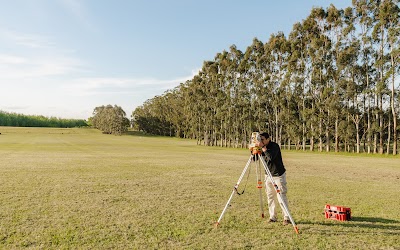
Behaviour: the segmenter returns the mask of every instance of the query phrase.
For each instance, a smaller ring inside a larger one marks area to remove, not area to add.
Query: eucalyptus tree
[[[196,138],[195,135],[195,125],[192,123],[194,114],[193,112],[191,100],[192,91],[191,90],[191,86],[192,80],[188,80],[184,83],[181,83],[180,86],[179,90],[181,93],[181,98],[182,99],[178,100],[178,105],[181,107],[182,111],[182,122],[181,127],[184,139],[185,138]]]
[[[328,70],[328,74],[327,85],[325,89],[329,97],[326,100],[325,105],[328,115],[326,118],[329,122],[326,122],[325,136],[327,137],[327,141],[326,150],[329,151],[329,139],[332,133],[334,137],[334,148],[335,152],[339,152],[339,139],[340,135],[339,130],[339,124],[343,111],[340,104],[341,103],[342,93],[340,86],[344,78],[346,78],[345,72],[347,67],[351,67],[351,64],[341,63],[346,46],[347,45],[343,42],[344,38],[349,32],[348,30],[352,29],[351,23],[346,26],[345,17],[347,16],[342,9],[338,9],[333,5],[331,3],[326,12],[326,30],[325,32],[332,45],[331,50],[330,64]],[[334,127],[334,132],[330,133],[329,131],[332,126]],[[330,118],[334,119],[334,126],[330,122]]]
[[[210,104],[208,101],[209,92],[209,88],[208,84],[209,84],[206,67],[207,65],[204,63],[202,68],[198,75],[197,81],[199,90],[197,96],[199,104],[199,121],[200,125],[199,128],[199,132],[203,141],[204,145],[210,146],[211,144],[210,132],[211,128],[211,109]]]
[[[325,140],[326,150],[329,151],[330,144],[329,140],[330,132],[329,134],[330,120],[330,110],[328,105],[329,99],[332,95],[333,88],[332,88],[329,74],[331,65],[330,62],[331,56],[331,41],[326,33],[327,31],[326,13],[324,9],[320,8],[313,8],[307,20],[307,26],[316,31],[317,32],[311,34],[310,39],[310,46],[308,52],[311,58],[312,71],[311,74],[311,82],[309,92],[313,100],[313,106],[312,108],[316,110],[315,114],[318,120],[316,124],[312,124],[313,130],[315,125],[319,128],[317,134],[319,142],[319,151],[323,151],[324,138]]]
[[[145,101],[144,104],[136,108],[131,115],[134,127],[139,130],[143,131],[147,133],[158,135],[166,135],[173,136],[173,125],[167,119],[167,110],[168,106],[165,98],[162,94],[161,96],[156,96],[152,98]]]
[[[355,18],[352,8],[346,8],[344,15],[344,21],[346,26],[343,30],[343,38],[341,42],[344,46],[339,58],[339,64],[343,66],[344,72],[343,76],[345,80],[344,88],[345,90],[344,96],[345,100],[344,104],[348,114],[349,119],[353,122],[355,129],[355,139],[351,141],[355,141],[356,152],[360,153],[360,130],[360,123],[363,117],[362,109],[363,105],[363,90],[365,87],[365,83],[363,75],[363,67],[358,65],[359,59],[361,54],[360,51],[360,41],[356,36],[354,23]],[[350,126],[351,123],[347,124]]]
[[[205,61],[199,75],[201,79],[201,87],[204,94],[202,98],[203,110],[203,115],[205,115],[205,119],[203,119],[204,125],[204,136],[205,144],[209,146],[213,146],[216,144],[218,129],[218,122],[215,118],[216,113],[218,108],[218,103],[216,98],[218,91],[218,83],[217,79],[218,75],[218,64],[214,61]]]
[[[216,118],[220,120],[220,145],[227,148],[231,130],[230,122],[231,120],[230,113],[230,95],[229,90],[230,92],[229,73],[230,63],[229,56],[228,52],[224,50],[222,53],[217,53],[215,60],[218,64],[218,73],[217,80],[219,84],[219,89],[217,95],[218,108]]]
[[[202,68],[203,74],[203,78],[205,85],[206,97],[206,104],[207,108],[206,111],[207,115],[206,126],[206,138],[208,138],[208,144],[212,146],[216,145],[218,131],[219,129],[218,123],[220,122],[216,119],[216,115],[218,108],[218,99],[217,101],[219,85],[217,80],[218,74],[218,64],[214,61],[205,61]]]
[[[301,109],[302,129],[302,147],[305,151],[306,137],[309,137],[310,147],[310,151],[314,151],[314,142],[317,135],[316,128],[318,127],[319,119],[319,115],[317,111],[317,103],[319,90],[319,86],[317,84],[317,69],[316,65],[318,64],[317,53],[320,45],[316,41],[321,35],[321,31],[314,16],[310,14],[307,18],[300,23],[294,26],[291,41],[293,45],[292,56],[301,58],[301,62],[297,67],[300,71],[298,79],[303,82],[301,89],[302,93],[301,104]],[[295,35],[296,39],[292,39]]]
[[[228,76],[227,80],[229,81],[228,90],[229,90],[230,110],[228,111],[232,120],[231,121],[231,125],[233,129],[231,136],[231,139],[234,147],[238,147],[242,145],[240,138],[242,133],[241,106],[242,106],[241,99],[240,84],[242,75],[240,73],[240,66],[244,56],[242,51],[238,49],[235,45],[231,45],[229,51],[228,56],[230,63],[229,62]]]
[[[363,93],[363,107],[365,120],[364,124],[364,143],[366,143],[366,152],[371,153],[373,131],[372,130],[372,126],[373,92],[375,82],[374,79],[374,68],[372,67],[374,63],[372,40],[373,16],[373,11],[372,11],[374,0],[352,0],[355,17],[354,21],[357,26],[359,31],[358,35],[360,42],[360,54],[359,63],[362,69],[361,71],[364,84]]]
[[[94,127],[100,130],[104,133],[109,134],[121,135],[124,132],[126,132],[129,126],[129,121],[124,110],[120,107],[116,105],[112,106],[111,104],[106,106],[100,106],[95,108],[93,112],[93,116],[92,121]]]
[[[266,90],[266,85],[270,78],[269,66],[270,62],[267,57],[265,51],[265,47],[263,43],[256,38],[253,43],[254,43],[254,64],[256,72],[253,84],[254,98],[254,109],[255,129],[259,131],[267,131],[266,123],[268,122],[268,118],[265,111],[267,107],[268,100],[270,97],[269,93]]]
[[[390,104],[392,116],[393,124],[393,147],[392,149],[393,155],[397,155],[397,125],[398,115],[397,110],[395,105],[396,97],[398,94],[398,89],[396,89],[396,78],[400,71],[400,16],[399,1],[384,1],[381,9],[383,9],[384,13],[385,26],[387,27],[387,38],[389,49],[390,64],[390,68],[387,73],[390,79]],[[388,136],[388,149],[390,144],[390,136]],[[388,129],[388,133],[390,134],[390,129]],[[387,152],[389,155],[389,148]]]
[[[249,116],[250,121],[249,126],[249,130],[256,130],[260,131],[265,130],[265,123],[267,122],[265,112],[265,100],[267,97],[265,89],[265,72],[264,68],[267,66],[264,58],[264,45],[261,41],[256,38],[254,38],[252,43],[247,49],[244,56],[244,60],[246,61],[248,66],[246,71],[248,86],[250,97],[250,101],[249,105],[250,107],[249,112],[252,112]]]
[[[309,45],[309,33],[313,31],[306,29],[304,23],[295,23],[289,36],[289,40],[291,43],[291,56],[288,62],[288,70],[291,77],[291,82],[294,84],[293,89],[293,97],[295,98],[298,114],[297,120],[300,124],[296,127],[296,123],[291,124],[288,133],[290,134],[288,143],[290,148],[292,137],[297,137],[301,142],[302,150],[306,151],[306,140],[310,130],[306,121],[310,119],[307,105],[307,91],[310,81],[311,63],[309,62],[310,58],[307,52],[307,48]]]
[[[205,115],[206,94],[205,91],[206,91],[203,87],[203,81],[201,77],[201,71],[199,74],[195,76],[191,81],[189,85],[189,101],[190,105],[189,107],[191,115],[190,124],[195,132],[195,136],[197,140],[197,144],[201,144],[204,139],[205,118],[207,119]]]
[[[148,133],[152,133],[153,134],[155,133],[154,124],[152,123],[152,119],[153,117],[150,112],[150,107],[151,103],[150,100],[146,100],[141,106],[136,107],[131,116],[134,129]]]
[[[265,69],[267,66],[264,53],[264,44],[256,38],[254,38],[253,43],[249,46],[247,48],[242,61],[239,66],[240,78],[241,80],[239,85],[242,97],[241,100],[241,108],[244,112],[242,116],[244,126],[243,129],[244,133],[242,141],[246,143],[252,131],[256,130],[260,131],[265,130],[267,119],[265,109],[265,104],[268,97],[266,89],[265,76]]]
[[[169,128],[164,128],[164,130],[168,129],[170,136],[183,137],[184,127],[184,105],[181,105],[184,100],[183,93],[184,95],[183,88],[183,84],[180,85],[171,90],[165,92],[162,97],[163,103],[163,109],[161,113],[160,112],[160,117],[168,123],[165,124],[170,124]]]
[[[288,58],[290,57],[290,45],[282,31],[275,34],[271,34],[269,41],[265,44],[268,48],[265,50],[269,53],[269,58],[271,58],[270,65],[270,79],[268,83],[267,89],[272,100],[273,116],[273,130],[270,131],[273,137],[278,144],[282,144],[282,131],[283,125],[282,120],[284,120],[285,110],[285,106],[287,87]]]
[[[198,128],[197,114],[196,110],[197,98],[195,90],[194,78],[186,81],[182,89],[183,89],[184,103],[183,102],[184,107],[185,125],[185,138],[199,139],[197,134]]]
[[[149,118],[147,113],[146,112],[146,104],[148,101],[147,99],[142,105],[135,108],[131,115],[131,121],[134,129],[141,131],[148,132],[152,132],[148,130],[149,125],[148,124],[148,120]]]
[[[237,85],[232,83],[236,80],[235,77],[237,74],[237,68],[233,62],[232,55],[228,52],[224,50],[222,53],[217,53],[215,60],[217,68],[217,71],[215,79],[215,90],[213,94],[214,95],[217,107],[215,116],[218,121],[218,129],[219,145],[225,147],[232,144],[233,131],[232,124],[233,124],[232,113],[235,105],[232,100],[233,96],[232,97],[233,88],[236,88]]]
[[[212,125],[211,129],[212,141],[212,146],[218,146],[218,142],[220,141],[222,130],[221,132],[222,117],[222,113],[221,108],[224,97],[221,93],[221,88],[222,83],[221,78],[219,72],[219,63],[213,60],[209,70],[210,82],[209,87],[210,85],[209,91],[208,102],[212,104],[211,107]]]
[[[161,135],[166,135],[173,136],[173,132],[172,125],[168,120],[169,113],[168,112],[169,110],[168,105],[166,101],[165,94],[161,95],[158,95],[154,97],[150,100],[148,108],[150,113],[150,116],[152,124],[152,134]]]
[[[384,150],[383,139],[384,141],[384,101],[385,97],[388,93],[388,82],[389,74],[388,74],[390,66],[389,67],[390,62],[388,59],[388,21],[389,17],[386,4],[392,0],[384,0],[382,1],[376,1],[373,5],[375,24],[373,28],[372,36],[374,40],[376,47],[376,56],[375,67],[377,71],[377,82],[375,90],[377,112],[376,110],[376,126],[378,129],[379,138],[375,137],[374,145],[375,143],[374,151],[376,151],[378,142],[379,139],[379,147],[378,153],[383,154]]]
[[[225,130],[226,134],[226,143],[225,141],[227,147],[236,147],[236,141],[235,139],[237,128],[236,120],[237,116],[237,111],[235,108],[236,88],[237,82],[237,70],[238,60],[240,60],[241,52],[237,49],[235,45],[232,45],[228,51],[224,52],[221,61],[221,68],[224,75],[225,87],[224,91],[226,92],[226,102],[224,103],[224,107],[226,114],[225,118],[226,124]]]
[[[252,98],[250,88],[251,86],[251,82],[249,82],[251,76],[249,73],[249,67],[248,55],[244,54],[243,53],[243,57],[238,66],[237,85],[236,83],[237,90],[236,107],[239,111],[239,135],[237,139],[240,147],[246,147],[249,136],[250,138],[252,119],[253,119],[252,115],[251,98]]]

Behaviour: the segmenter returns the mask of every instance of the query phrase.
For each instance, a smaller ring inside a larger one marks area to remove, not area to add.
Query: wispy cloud
[[[14,44],[26,47],[33,48],[51,48],[55,47],[54,41],[53,43],[50,38],[42,35],[34,34],[27,34],[19,33],[14,31],[6,30],[1,30],[0,33],[0,38],[2,38],[5,40],[9,41]]]
[[[134,94],[147,92],[150,93],[159,92],[163,92],[173,88],[184,82],[193,78],[193,76],[199,71],[193,71],[192,75],[184,77],[180,77],[175,79],[167,79],[143,78],[139,79],[131,78],[83,78],[76,79],[66,85],[65,85],[64,89],[74,95],[81,96],[101,95],[126,94]]]
[[[72,72],[80,72],[85,69],[85,65],[80,59],[59,54],[43,57],[38,56],[24,57],[12,55],[4,54],[0,54],[0,79],[23,79],[35,77],[39,77],[60,75],[64,75],[68,74]]]
[[[51,37],[28,33],[23,33],[0,28],[0,44],[7,44],[15,47],[14,49],[3,53],[0,48],[0,80],[9,79],[25,79],[35,77],[62,75],[68,74],[72,72],[81,72],[85,67],[85,63],[77,57],[69,50],[61,49],[53,42]]]

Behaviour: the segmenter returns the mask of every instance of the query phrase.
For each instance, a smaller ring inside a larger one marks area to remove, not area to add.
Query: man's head
[[[270,141],[270,137],[268,133],[266,132],[261,132],[260,135],[261,140],[264,145],[268,145]]]

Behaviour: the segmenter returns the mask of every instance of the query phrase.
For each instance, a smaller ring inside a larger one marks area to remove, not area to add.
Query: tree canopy
[[[93,127],[98,129],[102,131],[103,133],[108,134],[120,135],[128,130],[130,123],[128,118],[126,118],[126,114],[124,110],[120,107],[116,105],[112,106],[111,104],[106,106],[100,106],[95,108],[93,112],[93,117],[89,118],[89,122],[91,123]]]

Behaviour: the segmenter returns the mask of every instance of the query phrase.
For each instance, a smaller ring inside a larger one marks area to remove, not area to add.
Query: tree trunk
[[[380,116],[379,127],[379,153],[382,154],[384,153],[383,136],[384,123],[383,116],[383,109],[382,105],[383,101],[381,100],[383,99],[381,96],[380,101],[380,111],[379,118]]]
[[[395,74],[393,71],[392,76],[391,97],[391,108],[393,119],[393,155],[396,155],[397,153],[397,117],[396,110],[394,105],[395,95]],[[391,46],[392,50],[391,55],[391,62],[393,70],[394,70],[395,66],[393,52],[393,46]]]
[[[326,145],[326,152],[329,152],[330,150],[330,137],[329,132],[330,116],[330,112],[328,108],[327,115],[327,120],[325,128]]]
[[[319,152],[322,152],[323,151],[323,147],[322,134],[322,118],[320,118],[319,123]]]
[[[336,116],[335,123],[335,152],[339,152],[339,136],[338,127],[339,121],[338,116]]]
[[[387,145],[386,154],[389,155],[390,151],[390,147],[391,131],[391,126],[390,115],[389,117],[388,126],[388,130],[387,134],[388,132]]]
[[[357,114],[356,119],[357,119],[356,126],[356,152],[359,153],[360,153],[360,143],[359,128],[359,117]]]
[[[314,133],[314,129],[312,123],[311,125],[311,129],[310,127],[311,131],[310,144],[310,151],[314,151],[314,135],[313,137]]]
[[[367,134],[366,132],[367,140],[367,151],[369,155],[371,152],[371,127],[370,110],[370,106],[368,103],[367,124]]]
[[[396,132],[397,124],[397,116],[394,116],[393,119],[393,155],[396,155],[397,153],[397,130]],[[394,114],[396,115],[395,111]]]
[[[306,149],[306,144],[305,129],[306,131],[305,126],[305,122],[302,123],[303,128],[302,131],[302,148],[304,152]]]
[[[274,138],[275,142],[277,142],[279,145],[279,138],[278,134],[279,134],[278,117],[278,109],[279,108],[275,107],[275,140]]]

